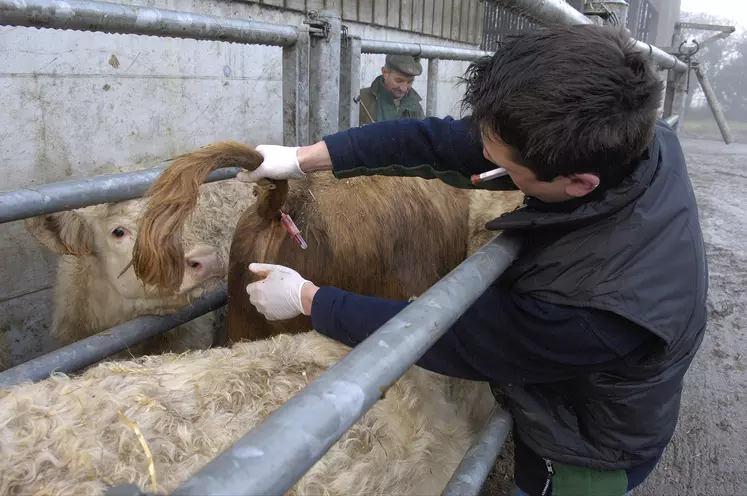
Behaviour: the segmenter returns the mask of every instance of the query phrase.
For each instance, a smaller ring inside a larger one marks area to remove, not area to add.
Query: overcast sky
[[[747,1],[743,0],[681,0],[681,11],[686,12],[706,12],[717,16],[726,18],[731,20],[731,22],[744,25],[747,24]]]

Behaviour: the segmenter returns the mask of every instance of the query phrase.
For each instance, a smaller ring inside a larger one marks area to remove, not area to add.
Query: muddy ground
[[[722,142],[687,139],[682,140],[699,207],[709,263],[709,328],[700,349],[685,379],[683,402],[677,430],[660,463],[647,481],[633,492],[633,496],[728,496],[747,495],[747,352],[747,339],[744,334],[747,327],[747,143],[726,145]],[[512,449],[510,445],[486,483],[486,493],[490,496],[511,495],[512,479],[510,474]]]

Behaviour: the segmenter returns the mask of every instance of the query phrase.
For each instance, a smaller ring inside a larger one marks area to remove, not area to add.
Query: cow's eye
[[[112,235],[117,238],[121,238],[125,236],[126,233],[125,229],[121,228],[122,227],[118,227],[112,230]]]

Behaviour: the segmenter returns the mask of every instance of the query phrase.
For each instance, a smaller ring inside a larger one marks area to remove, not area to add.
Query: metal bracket
[[[595,6],[594,2],[588,2],[584,5],[584,9],[583,13],[587,16],[594,15],[599,17],[605,21],[610,21],[614,26],[619,25],[619,21],[615,13],[608,8],[605,4],[601,2],[597,2],[597,5]]]
[[[341,28],[341,46],[343,47],[347,46],[349,36],[348,33],[348,27],[342,23]]]
[[[735,26],[725,25],[720,25],[700,23],[678,22],[674,26],[683,29],[696,29],[700,30],[721,31],[725,33],[730,33],[730,34],[735,32]]]
[[[693,57],[700,51],[700,45],[696,40],[692,40],[695,45],[694,49],[688,46],[683,52],[683,48],[688,42],[687,40],[683,40],[677,49],[677,57],[688,65],[686,86],[685,89],[685,93],[689,93],[691,72],[694,65],[698,64],[698,61]]]
[[[330,30],[331,25],[328,21],[319,18],[319,13],[315,10],[310,10],[306,12],[306,16],[302,23],[309,25],[309,34],[312,38],[321,38],[329,42]]]

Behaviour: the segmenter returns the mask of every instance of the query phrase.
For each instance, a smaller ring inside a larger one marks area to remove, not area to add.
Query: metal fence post
[[[191,304],[170,315],[143,315],[114,327],[75,342],[37,358],[28,361],[0,373],[0,388],[7,388],[26,381],[37,381],[45,379],[53,372],[72,373],[122,351],[149,338],[163,333],[226,305],[227,301],[227,287],[225,282],[221,282],[215,291],[198,298]]]
[[[504,232],[488,242],[382,326],[319,377],[309,384],[172,492],[172,496],[202,496],[206,494],[241,496],[284,495],[329,449],[384,393],[395,382],[425,353],[504,271],[513,262],[523,241],[521,236]]]
[[[699,62],[697,61],[693,61],[692,65],[697,78],[699,82],[716,121],[725,143],[730,144],[733,139],[730,129],[711,85]]]
[[[427,84],[426,101],[426,116],[435,116],[437,111],[438,87],[439,59],[437,58],[431,58],[428,62]]]
[[[293,46],[286,46],[282,48],[283,122],[283,145],[288,146],[304,146],[309,144],[309,54],[310,46],[309,31],[302,29],[298,29],[298,41]]]
[[[489,419],[465,455],[453,474],[442,493],[442,496],[480,496],[485,481],[504,445],[511,431],[513,421],[509,413],[496,404]]]
[[[501,5],[510,10],[524,14],[530,17],[536,22],[546,25],[559,24],[570,25],[595,23],[590,19],[570,5],[561,0],[495,0]],[[672,66],[675,71],[684,73],[687,69],[687,65],[672,55],[648,43],[633,39],[635,49],[640,52],[651,55],[660,66],[668,67]]]
[[[688,70],[681,72],[669,71],[667,90],[665,101],[665,116],[668,117],[675,115],[679,115],[678,129],[682,128],[684,123],[688,77],[689,73],[689,65]],[[681,28],[678,24],[675,28],[672,39],[672,51],[678,51],[682,41],[682,32]]]
[[[309,63],[310,71],[309,99],[310,107],[310,141],[314,143],[319,141],[326,135],[338,132],[339,126],[340,76],[341,20],[340,15],[332,11],[323,10],[310,22],[313,27],[321,26],[323,34],[316,30],[311,33],[312,38]]]
[[[361,38],[349,36],[342,39],[340,70],[340,76],[339,129],[343,130],[353,127],[359,127],[359,106],[357,103],[360,92]]]
[[[625,28],[627,24],[628,9],[630,5],[624,0],[606,0],[597,4],[591,3],[587,9],[583,10],[584,14],[593,22],[600,25],[618,25]]]

